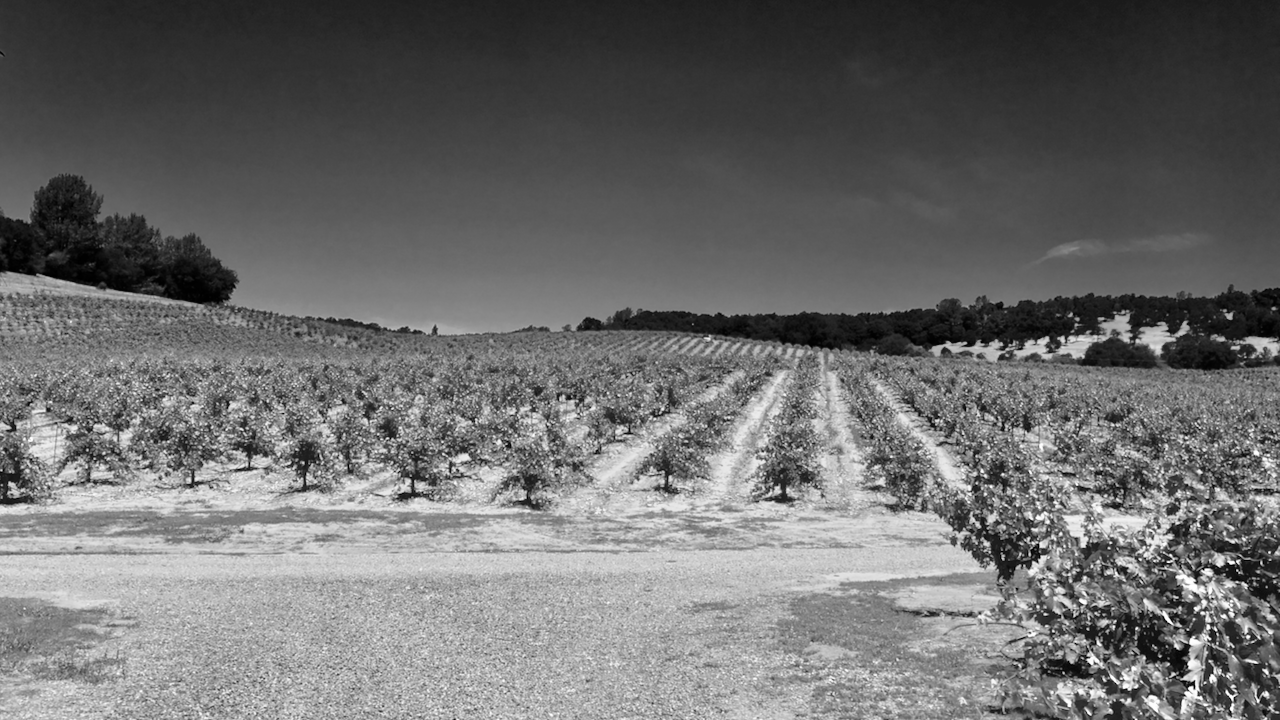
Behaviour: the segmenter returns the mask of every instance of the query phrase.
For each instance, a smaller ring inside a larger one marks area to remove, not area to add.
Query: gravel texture
[[[287,555],[74,555],[0,557],[0,593],[16,596],[46,594],[109,600],[117,616],[138,622],[97,651],[121,652],[127,659],[125,679],[99,686],[54,683],[33,689],[0,688],[0,706],[15,718],[790,718],[804,716],[811,688],[797,680],[773,633],[791,598],[839,579],[940,574],[973,570],[972,560],[948,546],[877,548],[664,551],[633,553],[570,552]]]

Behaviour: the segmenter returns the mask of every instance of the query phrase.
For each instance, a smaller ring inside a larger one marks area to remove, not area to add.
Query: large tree
[[[104,275],[101,279],[114,289],[160,294],[164,289],[159,285],[161,236],[159,230],[150,226],[142,215],[131,214],[127,217],[115,214],[104,219],[101,226],[101,237],[106,263]]]
[[[31,225],[40,238],[48,256],[46,260],[46,272],[74,280],[83,275],[92,275],[101,247],[98,232],[98,221],[103,199],[80,175],[62,174],[51,179],[47,184],[36,191],[31,214]]]
[[[224,266],[209,250],[197,235],[189,234],[180,238],[166,237],[160,247],[160,259],[164,277],[163,282],[166,297],[200,303],[224,302],[230,298],[238,282],[238,276],[234,271]]]
[[[39,238],[32,227],[28,223],[21,220],[0,217],[0,270],[29,274],[42,273],[44,266],[44,256]]]

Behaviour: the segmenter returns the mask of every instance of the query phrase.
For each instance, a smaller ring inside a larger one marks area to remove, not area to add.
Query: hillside
[[[85,297],[146,302],[199,308],[199,304],[156,296],[99,288],[41,275],[32,275],[10,272],[0,272],[0,294],[63,296]]]
[[[1115,331],[1125,338],[1129,337],[1131,313],[1116,313],[1115,319],[1101,321],[1099,335],[1084,335],[1071,337],[1055,352],[1050,352],[1044,339],[1027,342],[1021,349],[1015,346],[1008,348],[1019,360],[1036,354],[1047,360],[1055,357],[1080,359],[1091,344],[1107,338]],[[944,349],[954,354],[967,351],[989,361],[996,361],[1003,351],[998,342],[967,346],[963,343],[950,342],[934,346],[930,350],[933,355],[941,355]],[[1185,325],[1175,333],[1169,333],[1167,326],[1145,327],[1136,341],[1150,348],[1158,356],[1165,344],[1190,333]],[[1238,344],[1252,344],[1259,352],[1268,347],[1273,354],[1280,354],[1280,339],[1246,335]],[[1215,339],[1222,340],[1222,336],[1216,334]]]
[[[537,353],[571,345],[607,349],[619,352],[643,351],[702,356],[773,355],[791,358],[806,353],[804,348],[783,343],[697,335],[670,331],[607,331],[587,333],[525,332],[432,337],[285,315],[230,305],[203,305],[138,294],[105,290],[40,276],[0,272],[0,360],[65,359],[90,351],[97,358],[123,358],[154,355],[198,355],[217,358],[280,356],[326,358],[381,356],[438,352],[442,350],[487,350],[514,347]]]

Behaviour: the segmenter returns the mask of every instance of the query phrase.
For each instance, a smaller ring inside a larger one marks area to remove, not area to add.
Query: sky
[[[758,2],[393,2],[117,0],[4,0],[0,12],[0,205],[9,217],[27,218],[35,191],[60,172],[81,175],[105,198],[104,213],[140,213],[167,235],[197,234],[241,278],[232,303],[289,314],[346,317],[448,332],[505,331],[532,324],[558,327],[630,308],[732,313],[856,312],[931,307],[945,297],[1015,301],[1085,293],[1204,294],[1280,286],[1280,4],[1273,2]]]

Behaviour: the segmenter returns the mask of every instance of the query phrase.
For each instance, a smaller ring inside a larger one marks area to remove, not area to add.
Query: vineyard
[[[952,529],[952,541],[999,576],[1004,599],[987,619],[1027,628],[1017,669],[1002,685],[1003,702],[1059,717],[1271,717],[1278,706],[1280,569],[1273,498],[1280,488],[1280,376],[1268,369],[1206,374],[898,358],[663,332],[522,333],[454,337],[402,336],[233,308],[59,296],[0,295],[0,498],[5,503],[53,501],[99,490],[233,493],[252,477],[294,497],[362,497],[373,501],[617,516],[638,508],[694,513],[729,508],[805,509],[839,516],[873,507],[934,513]]]

